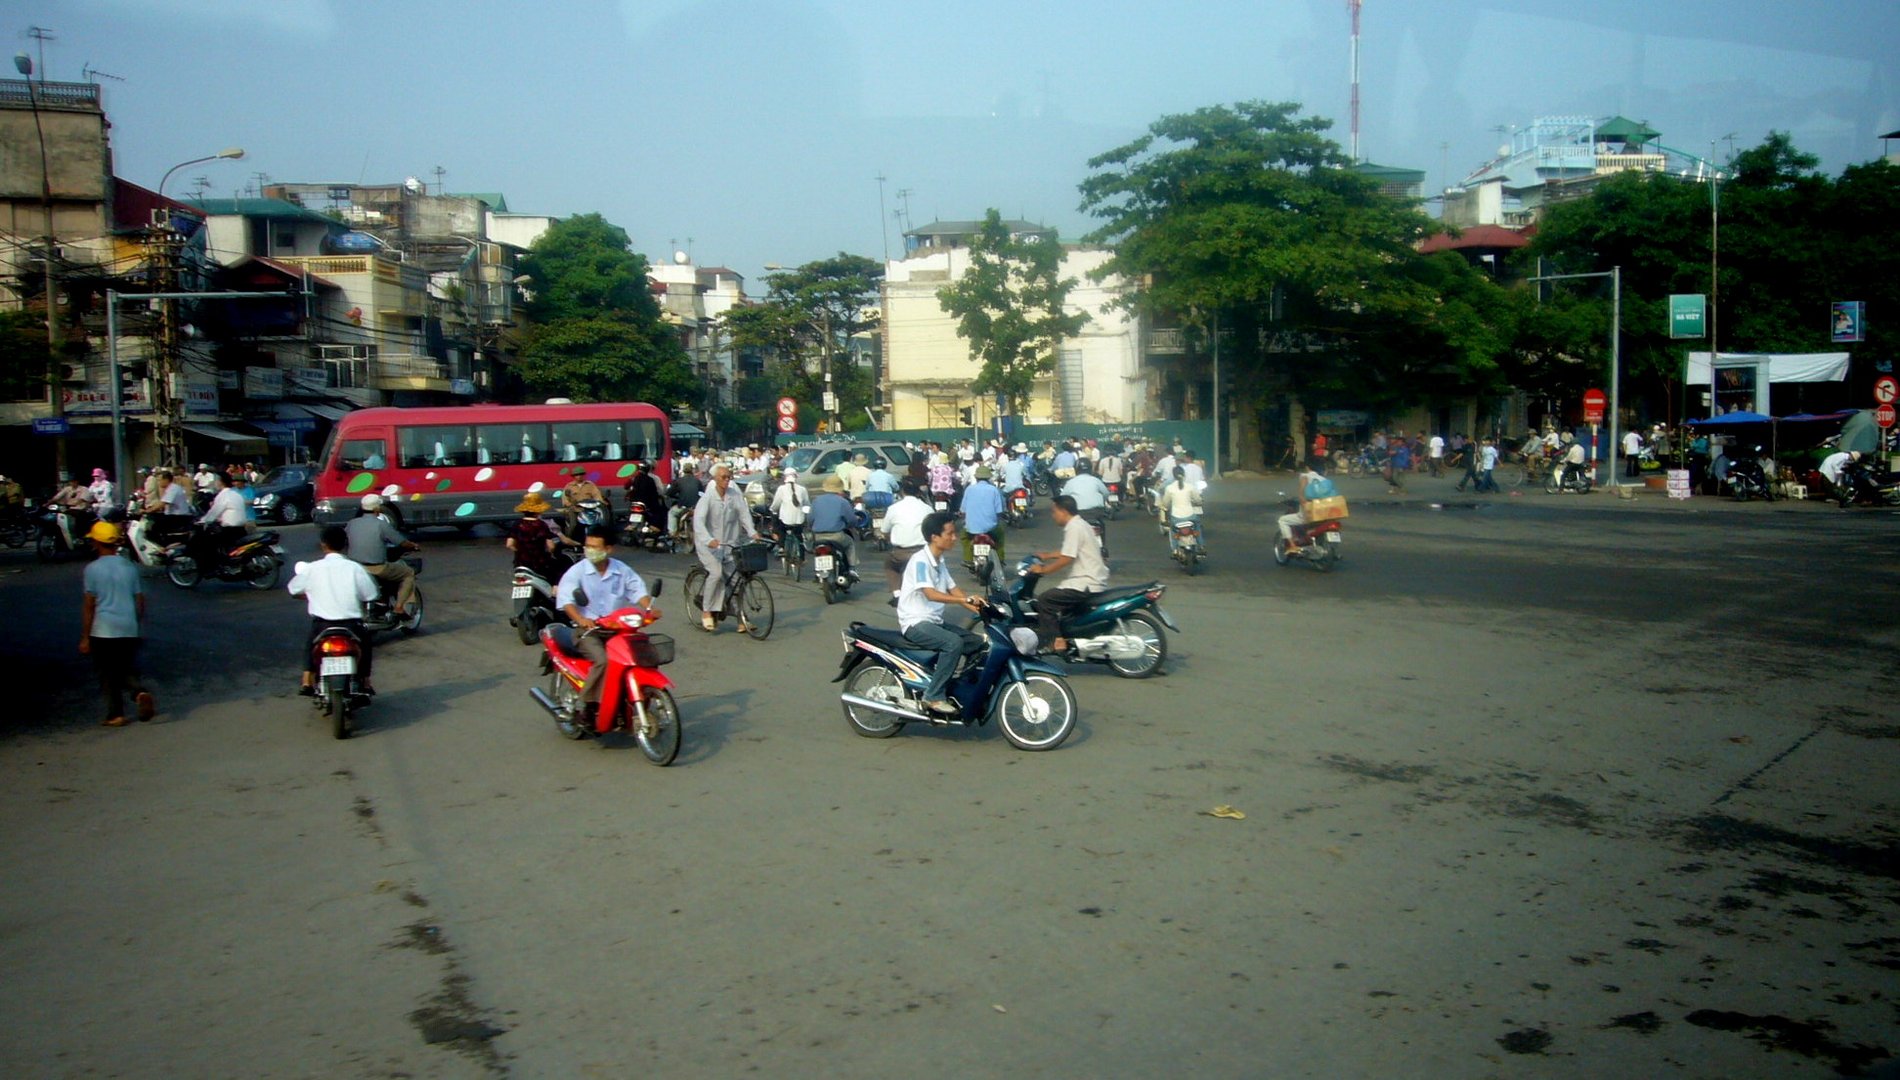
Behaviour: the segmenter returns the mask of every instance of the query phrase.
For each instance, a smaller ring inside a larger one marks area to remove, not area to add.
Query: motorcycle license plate
[[[1342,537],[1340,533],[1336,532],[1330,532],[1326,534],[1327,543],[1337,544],[1342,542]]]
[[[322,658],[320,664],[320,675],[325,677],[339,675],[354,675],[356,668],[356,658],[352,656],[332,656]]]
[[[1019,498],[1014,500],[1014,508],[1018,510],[1026,509],[1027,501]]]
[[[530,598],[533,594],[533,588],[530,586],[515,586],[512,590],[512,599],[525,599]]]
[[[822,574],[828,574],[832,572],[834,566],[833,557],[826,555],[821,555],[814,558],[814,568],[817,573]]]
[[[284,555],[284,548],[279,544],[273,544],[270,549],[279,556]]]
[[[947,501],[943,500],[936,500],[934,503],[935,510],[941,512],[947,510]]]
[[[988,558],[991,554],[992,549],[990,545],[984,544],[973,545],[973,554],[975,559],[983,559]]]

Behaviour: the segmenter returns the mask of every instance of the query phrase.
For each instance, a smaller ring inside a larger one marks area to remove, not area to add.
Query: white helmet
[[[362,509],[367,512],[374,512],[380,509],[384,502],[381,495],[374,493],[364,494],[360,501]]]

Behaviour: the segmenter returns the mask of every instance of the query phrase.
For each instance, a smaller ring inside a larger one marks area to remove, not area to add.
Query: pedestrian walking
[[[1445,454],[1446,442],[1442,435],[1432,434],[1428,444],[1428,458],[1430,475],[1435,478],[1441,476],[1442,467]]]
[[[83,574],[82,631],[78,650],[91,658],[99,678],[105,707],[104,726],[119,727],[128,723],[123,707],[126,694],[131,693],[139,720],[150,720],[156,711],[156,699],[144,686],[138,673],[137,662],[145,604],[138,567],[120,553],[123,536],[118,526],[104,521],[95,523],[87,534],[97,556]]]
[[[1626,467],[1626,476],[1630,478],[1638,478],[1640,474],[1640,457],[1643,444],[1642,436],[1635,429],[1624,434],[1622,441],[1622,446]]]
[[[1500,490],[1495,480],[1494,474],[1499,457],[1499,453],[1493,437],[1485,437],[1478,453],[1480,468],[1476,491],[1498,493]]]

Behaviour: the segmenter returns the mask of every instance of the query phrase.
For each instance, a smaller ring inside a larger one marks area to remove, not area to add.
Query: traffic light
[[[959,416],[961,424],[968,426],[974,424],[974,406],[964,407],[959,410]]]

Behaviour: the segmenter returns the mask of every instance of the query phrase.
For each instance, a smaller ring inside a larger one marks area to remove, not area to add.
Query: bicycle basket
[[[644,667],[658,667],[671,663],[675,657],[675,640],[668,634],[647,634],[644,638],[631,642],[631,651],[636,665]]]
[[[762,573],[767,567],[771,548],[769,544],[761,543],[748,543],[738,547],[736,551],[737,566],[741,571],[749,573]]]

